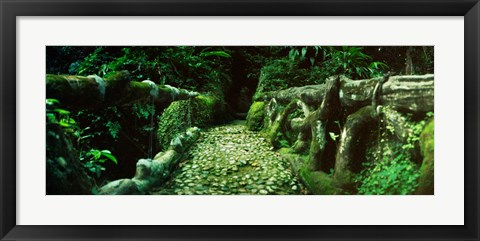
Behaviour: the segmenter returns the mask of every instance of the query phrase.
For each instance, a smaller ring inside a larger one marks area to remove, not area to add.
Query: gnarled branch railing
[[[386,76],[378,78],[359,80],[352,80],[342,76],[335,76],[327,79],[325,84],[295,87],[265,94],[263,99],[266,103],[267,110],[264,125],[269,131],[272,141],[277,136],[276,132],[282,132],[286,136],[292,136],[285,133],[289,130],[296,131],[298,135],[292,146],[295,151],[304,153],[308,147],[309,167],[314,171],[331,167],[335,168],[332,183],[344,190],[350,191],[353,187],[353,169],[363,157],[358,156],[366,150],[359,150],[366,147],[358,144],[364,141],[372,127],[376,127],[381,118],[391,119],[395,125],[393,132],[400,140],[409,134],[401,123],[405,122],[403,114],[423,115],[434,110],[434,74],[426,75],[398,76]],[[343,119],[343,125],[338,145],[327,152],[327,143],[331,141],[326,126]],[[296,109],[303,113],[303,118],[299,117],[293,118],[290,122],[286,121],[289,115]],[[382,106],[389,106],[384,112]]]
[[[433,110],[434,100],[434,74],[428,74],[426,75],[396,76],[391,76],[388,81],[384,84],[380,99],[381,105],[388,105],[400,111],[413,112],[426,112]],[[356,110],[370,103],[375,85],[383,77],[369,79],[357,80],[351,80],[341,75],[340,82],[339,99],[342,107]],[[322,101],[327,89],[326,84],[319,84],[300,87],[295,87],[279,91],[267,93],[263,99],[267,102],[275,98],[277,102],[285,105],[296,99],[300,100],[310,106],[318,106]]]
[[[51,98],[59,100],[61,104],[73,109],[99,108],[107,106],[123,105],[143,101],[151,101],[152,97],[155,103],[160,104],[167,104],[173,101],[178,100],[186,99],[197,96],[199,93],[173,87],[168,85],[158,85],[149,80],[141,81],[131,81],[127,71],[122,71],[104,79],[95,75],[85,76],[54,75],[46,74],[46,90],[47,98]]]
[[[201,132],[198,128],[194,127],[179,135],[171,141],[169,149],[164,152],[158,153],[152,160],[148,159],[140,159],[136,165],[136,172],[134,177],[130,179],[121,179],[110,182],[99,189],[99,194],[106,195],[125,195],[148,194],[152,188],[157,187],[168,178],[178,163],[184,160],[186,153],[199,137]]]

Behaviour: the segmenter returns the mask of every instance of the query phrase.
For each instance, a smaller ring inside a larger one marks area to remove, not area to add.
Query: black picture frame
[[[135,0],[108,0],[90,1],[68,0],[64,1],[52,0],[0,0],[1,29],[0,48],[1,61],[0,68],[1,77],[0,86],[1,95],[0,112],[0,185],[1,189],[0,210],[0,240],[169,240],[374,240],[479,240],[479,181],[478,148],[479,66],[479,42],[480,5],[478,0],[457,1],[449,0],[417,0],[411,1],[391,0],[303,0],[299,1],[287,0],[260,1],[216,0],[145,0],[136,2]],[[345,16],[464,16],[465,52],[465,188],[465,225],[455,226],[28,226],[16,225],[16,56],[16,16],[156,16],[158,15],[173,16]]]

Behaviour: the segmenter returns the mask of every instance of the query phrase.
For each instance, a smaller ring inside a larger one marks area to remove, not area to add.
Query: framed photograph
[[[301,1],[236,2],[232,1],[99,1],[64,1],[40,2],[2,1],[1,53],[1,164],[0,240],[136,240],[207,239],[230,240],[356,240],[365,239],[398,240],[479,240],[478,195],[478,157],[479,1],[456,2],[444,1]]]

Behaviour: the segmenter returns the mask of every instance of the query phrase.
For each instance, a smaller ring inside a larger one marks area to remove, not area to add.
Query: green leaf
[[[101,157],[101,153],[100,151],[95,149],[92,149],[88,152],[91,152],[89,153],[95,157],[93,158],[97,160]]]
[[[48,99],[46,99],[46,104],[49,105],[57,104],[61,103],[56,99],[50,98]]]
[[[55,122],[56,118],[56,116],[52,113],[46,113],[47,119],[48,117],[50,121]]]
[[[291,60],[295,60],[295,49],[292,48],[289,52],[289,57]]]
[[[224,51],[212,51],[208,52],[204,52],[200,54],[201,57],[216,56],[220,57],[231,58],[231,55],[229,54]]]
[[[300,56],[305,57],[307,50],[307,49],[305,46],[304,49],[303,47],[301,51],[302,55]]]
[[[71,126],[68,122],[64,122],[66,121],[62,119],[63,120],[60,120],[58,124],[63,127],[71,127]]]
[[[334,134],[336,133],[330,132],[329,133],[330,138],[334,141],[336,141],[336,139],[337,139],[339,135]]]
[[[53,110],[61,115],[69,115],[70,113],[71,112],[63,109],[57,108],[56,108]]]
[[[103,153],[102,151],[102,155],[106,157],[116,164],[118,164],[118,162],[116,158],[112,155],[109,153]]]

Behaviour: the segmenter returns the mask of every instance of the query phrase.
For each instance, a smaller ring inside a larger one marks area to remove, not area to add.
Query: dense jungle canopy
[[[136,46],[46,46],[46,68],[47,194],[323,194],[433,194],[434,108],[434,46]]]

